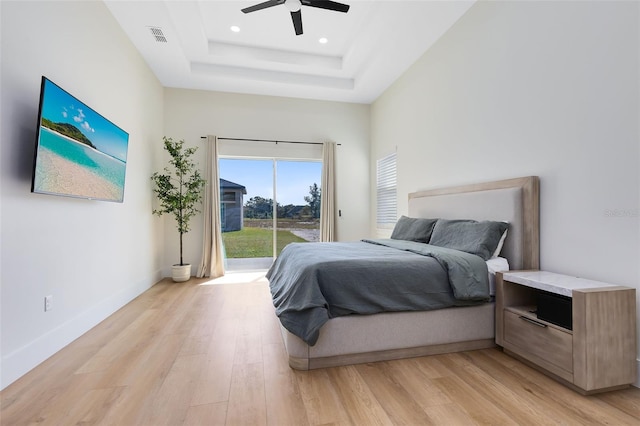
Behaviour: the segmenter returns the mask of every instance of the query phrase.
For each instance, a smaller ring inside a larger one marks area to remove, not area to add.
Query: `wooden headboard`
[[[510,225],[501,256],[508,258],[510,269],[539,269],[539,178],[534,176],[422,191],[409,194],[408,212],[410,217],[508,221]]]

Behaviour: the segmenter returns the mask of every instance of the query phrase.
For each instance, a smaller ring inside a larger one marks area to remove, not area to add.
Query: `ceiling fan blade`
[[[275,6],[282,4],[286,1],[284,0],[268,0],[268,1],[261,3],[242,9],[241,8],[241,12],[248,13],[256,11]]]
[[[296,35],[301,35],[303,32],[301,13],[301,9],[296,11],[292,11],[291,14],[292,19]]]
[[[324,9],[335,11],[344,12],[344,13],[348,12],[350,6],[346,4],[336,2],[327,0],[301,0],[302,5]]]

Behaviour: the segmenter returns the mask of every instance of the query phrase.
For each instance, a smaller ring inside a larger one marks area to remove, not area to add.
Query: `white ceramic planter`
[[[172,265],[172,278],[174,282],[183,282],[188,281],[191,277],[191,264],[186,264],[182,265]]]

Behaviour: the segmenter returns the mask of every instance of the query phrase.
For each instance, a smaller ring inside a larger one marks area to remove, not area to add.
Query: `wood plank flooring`
[[[588,397],[582,396],[504,354],[499,349],[492,349],[302,372],[289,369],[265,277],[253,274],[240,283],[226,284],[193,279],[188,283],[176,284],[165,279],[0,393],[0,424],[5,425],[275,425],[454,425],[499,424],[509,425],[580,424],[640,425],[640,389],[634,388]]]

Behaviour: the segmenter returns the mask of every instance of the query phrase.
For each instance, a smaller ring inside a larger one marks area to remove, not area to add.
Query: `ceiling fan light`
[[[230,27],[230,30],[233,32],[240,32],[240,28],[238,26],[234,25]]]
[[[290,10],[288,11],[294,12],[299,11],[301,8],[301,4],[300,0],[286,0],[285,2],[285,6]]]
[[[320,42],[318,43],[324,44],[328,43],[328,39],[325,37],[321,37],[318,41]]]

